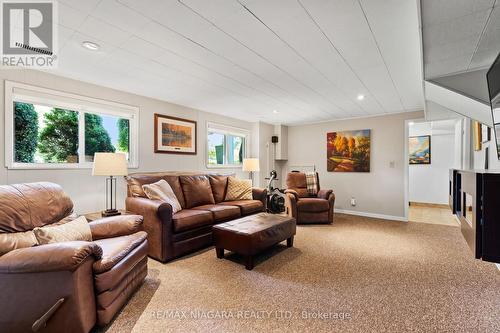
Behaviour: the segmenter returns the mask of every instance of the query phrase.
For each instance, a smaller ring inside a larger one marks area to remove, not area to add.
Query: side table
[[[89,223],[90,222],[91,222],[98,219],[103,218],[102,213],[100,210],[99,212],[95,212],[83,214]],[[127,210],[119,210],[121,214],[116,216],[131,215],[135,215],[134,213],[126,211]]]

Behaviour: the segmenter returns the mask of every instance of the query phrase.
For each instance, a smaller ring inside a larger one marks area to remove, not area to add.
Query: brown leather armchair
[[[335,196],[332,190],[321,190],[319,184],[319,178],[318,173],[316,173],[318,188],[318,192],[316,196],[310,196],[307,190],[306,177],[305,173],[299,172],[292,172],[287,175],[286,183],[287,189],[285,192],[287,197],[286,204],[288,214],[296,219],[297,224],[328,223],[333,223],[333,217]]]
[[[51,224],[61,224],[70,221],[74,204],[58,185],[51,183],[33,183],[0,186],[0,291],[0,329],[6,332],[88,332],[97,324],[101,326],[108,323],[142,282],[147,274],[147,234],[142,230],[142,217],[137,215],[120,216],[100,219],[89,223],[93,241],[75,241],[38,245],[32,229]]]

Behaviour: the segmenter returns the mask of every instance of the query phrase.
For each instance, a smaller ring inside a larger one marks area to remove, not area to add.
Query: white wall
[[[366,213],[391,218],[404,219],[405,213],[404,195],[405,191],[405,158],[404,154],[405,146],[405,120],[423,118],[423,111],[383,116],[336,121],[300,126],[290,126],[288,133],[288,160],[287,165],[315,165],[320,177],[321,188],[326,189],[330,188],[334,190],[336,197],[336,209],[352,211],[362,214]],[[327,172],[326,139],[327,132],[346,130],[360,130],[362,129],[371,129],[371,171],[367,173],[349,173]],[[351,197],[356,197],[357,203],[356,207],[351,207],[350,202]]]
[[[10,80],[58,90],[117,102],[140,107],[139,150],[139,168],[129,170],[129,172],[140,172],[178,170],[193,171],[206,170],[205,158],[206,144],[206,125],[207,121],[219,123],[250,130],[254,127],[251,123],[200,111],[182,106],[119,91],[95,85],[60,77],[37,71],[10,69],[0,71],[0,100],[4,101],[4,80]],[[42,181],[50,181],[60,184],[71,197],[75,204],[75,212],[80,213],[104,209],[105,182],[103,177],[91,177],[91,170],[87,169],[61,170],[9,170],[5,169],[4,138],[4,103],[1,103],[0,110],[0,171],[0,184]],[[157,113],[196,120],[198,128],[197,132],[198,138],[197,155],[154,154],[153,149],[153,130],[154,124],[153,113]],[[120,178],[118,188],[118,208],[124,207],[124,198],[126,193],[124,180]],[[221,172],[237,172],[243,177],[249,177],[235,169],[222,169]],[[249,147],[252,152],[254,147]]]
[[[455,164],[455,157],[456,151],[455,146],[456,136],[455,138],[456,121],[452,120],[445,121],[425,122],[417,122],[410,126],[409,131],[409,136],[431,135],[431,164],[427,165],[409,165],[409,202],[444,204],[448,204],[448,189],[449,169],[456,167]]]

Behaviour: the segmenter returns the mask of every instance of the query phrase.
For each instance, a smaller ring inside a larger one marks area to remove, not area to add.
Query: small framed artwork
[[[154,116],[154,149],[155,153],[186,154],[190,154],[195,155],[197,152],[197,125],[196,121],[156,114]]]
[[[490,141],[491,139],[491,128],[486,125],[482,124],[481,126],[482,132],[481,130],[482,134],[481,136],[482,138],[482,143],[486,143]]]
[[[409,137],[409,164],[412,165],[427,164],[431,164],[431,135],[425,135],[423,136],[419,136]]]

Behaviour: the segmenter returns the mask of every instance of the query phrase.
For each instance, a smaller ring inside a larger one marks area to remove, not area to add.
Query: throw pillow
[[[187,175],[179,177],[183,192],[185,201],[186,208],[190,208],[205,205],[211,205],[215,204],[214,196],[213,195],[212,190],[209,179],[206,175],[194,175],[190,176]]]
[[[86,219],[83,215],[74,220],[63,224],[53,225],[48,225],[43,227],[39,227],[32,229],[39,245],[72,241],[92,241],[92,236],[90,228]]]
[[[155,183],[143,185],[142,188],[148,198],[152,200],[157,200],[168,203],[172,206],[172,210],[173,214],[177,213],[178,211],[183,210],[176,196],[168,182],[162,179]]]
[[[228,177],[228,186],[226,194],[225,201],[245,200],[249,200],[253,199],[252,190],[252,181],[245,179],[238,179],[234,177]]]

